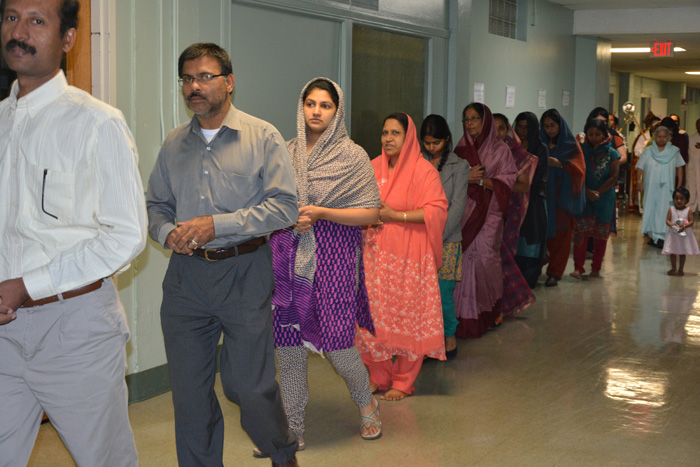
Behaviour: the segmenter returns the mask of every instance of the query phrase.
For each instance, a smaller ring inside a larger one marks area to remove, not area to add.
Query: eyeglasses
[[[462,121],[462,123],[475,122],[481,121],[482,119],[482,117],[473,117],[469,118],[464,118]]]
[[[203,73],[197,76],[192,76],[186,75],[179,79],[178,78],[178,82],[180,86],[188,85],[192,85],[195,81],[201,84],[207,84],[215,78],[217,77],[226,76],[226,74],[216,74],[216,75],[209,73]]]

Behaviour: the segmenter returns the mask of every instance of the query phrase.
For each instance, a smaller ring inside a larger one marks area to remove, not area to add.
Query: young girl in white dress
[[[687,205],[690,197],[689,191],[686,188],[680,187],[673,192],[673,205],[669,208],[667,216],[666,223],[669,227],[665,239],[662,254],[670,255],[671,268],[668,272],[668,275],[675,276],[683,276],[686,255],[696,255],[700,254],[700,250],[692,230],[692,225],[694,224],[693,213]],[[676,256],[680,257],[679,265],[678,269],[676,269]]]

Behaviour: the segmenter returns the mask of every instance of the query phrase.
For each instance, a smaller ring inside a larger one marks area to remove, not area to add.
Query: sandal
[[[256,458],[268,458],[271,456],[267,453],[264,453],[259,449],[257,447],[253,449],[253,457]],[[298,439],[298,445],[297,452],[302,451],[305,449],[305,444],[304,439],[300,439],[299,441]]]
[[[375,408],[368,416],[361,415],[362,424],[361,422],[360,432],[362,439],[367,440],[375,440],[381,437],[382,433],[382,423],[378,416],[380,416],[379,409],[379,404],[377,400],[373,397],[373,401],[375,404]],[[369,432],[370,428],[379,427],[379,431],[378,431],[373,435],[365,434],[365,431]]]

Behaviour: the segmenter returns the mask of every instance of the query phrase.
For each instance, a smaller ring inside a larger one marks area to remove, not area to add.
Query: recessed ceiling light
[[[652,49],[649,47],[630,47],[626,48],[611,48],[611,53],[649,53]],[[684,52],[687,50],[681,47],[674,47],[674,52]]]
[[[693,75],[700,75],[700,71],[689,71],[685,72],[686,74]]]

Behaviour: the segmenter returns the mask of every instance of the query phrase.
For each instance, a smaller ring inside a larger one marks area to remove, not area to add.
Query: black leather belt
[[[27,308],[45,305],[51,303],[57,302],[61,298],[65,300],[76,297],[98,290],[102,286],[104,279],[100,279],[85,286],[55,295],[36,300],[29,299],[21,305],[21,307]]]
[[[212,262],[221,260],[254,252],[261,246],[268,242],[266,237],[259,237],[231,247],[216,249],[212,248],[208,249],[196,249],[192,251],[194,255]]]

